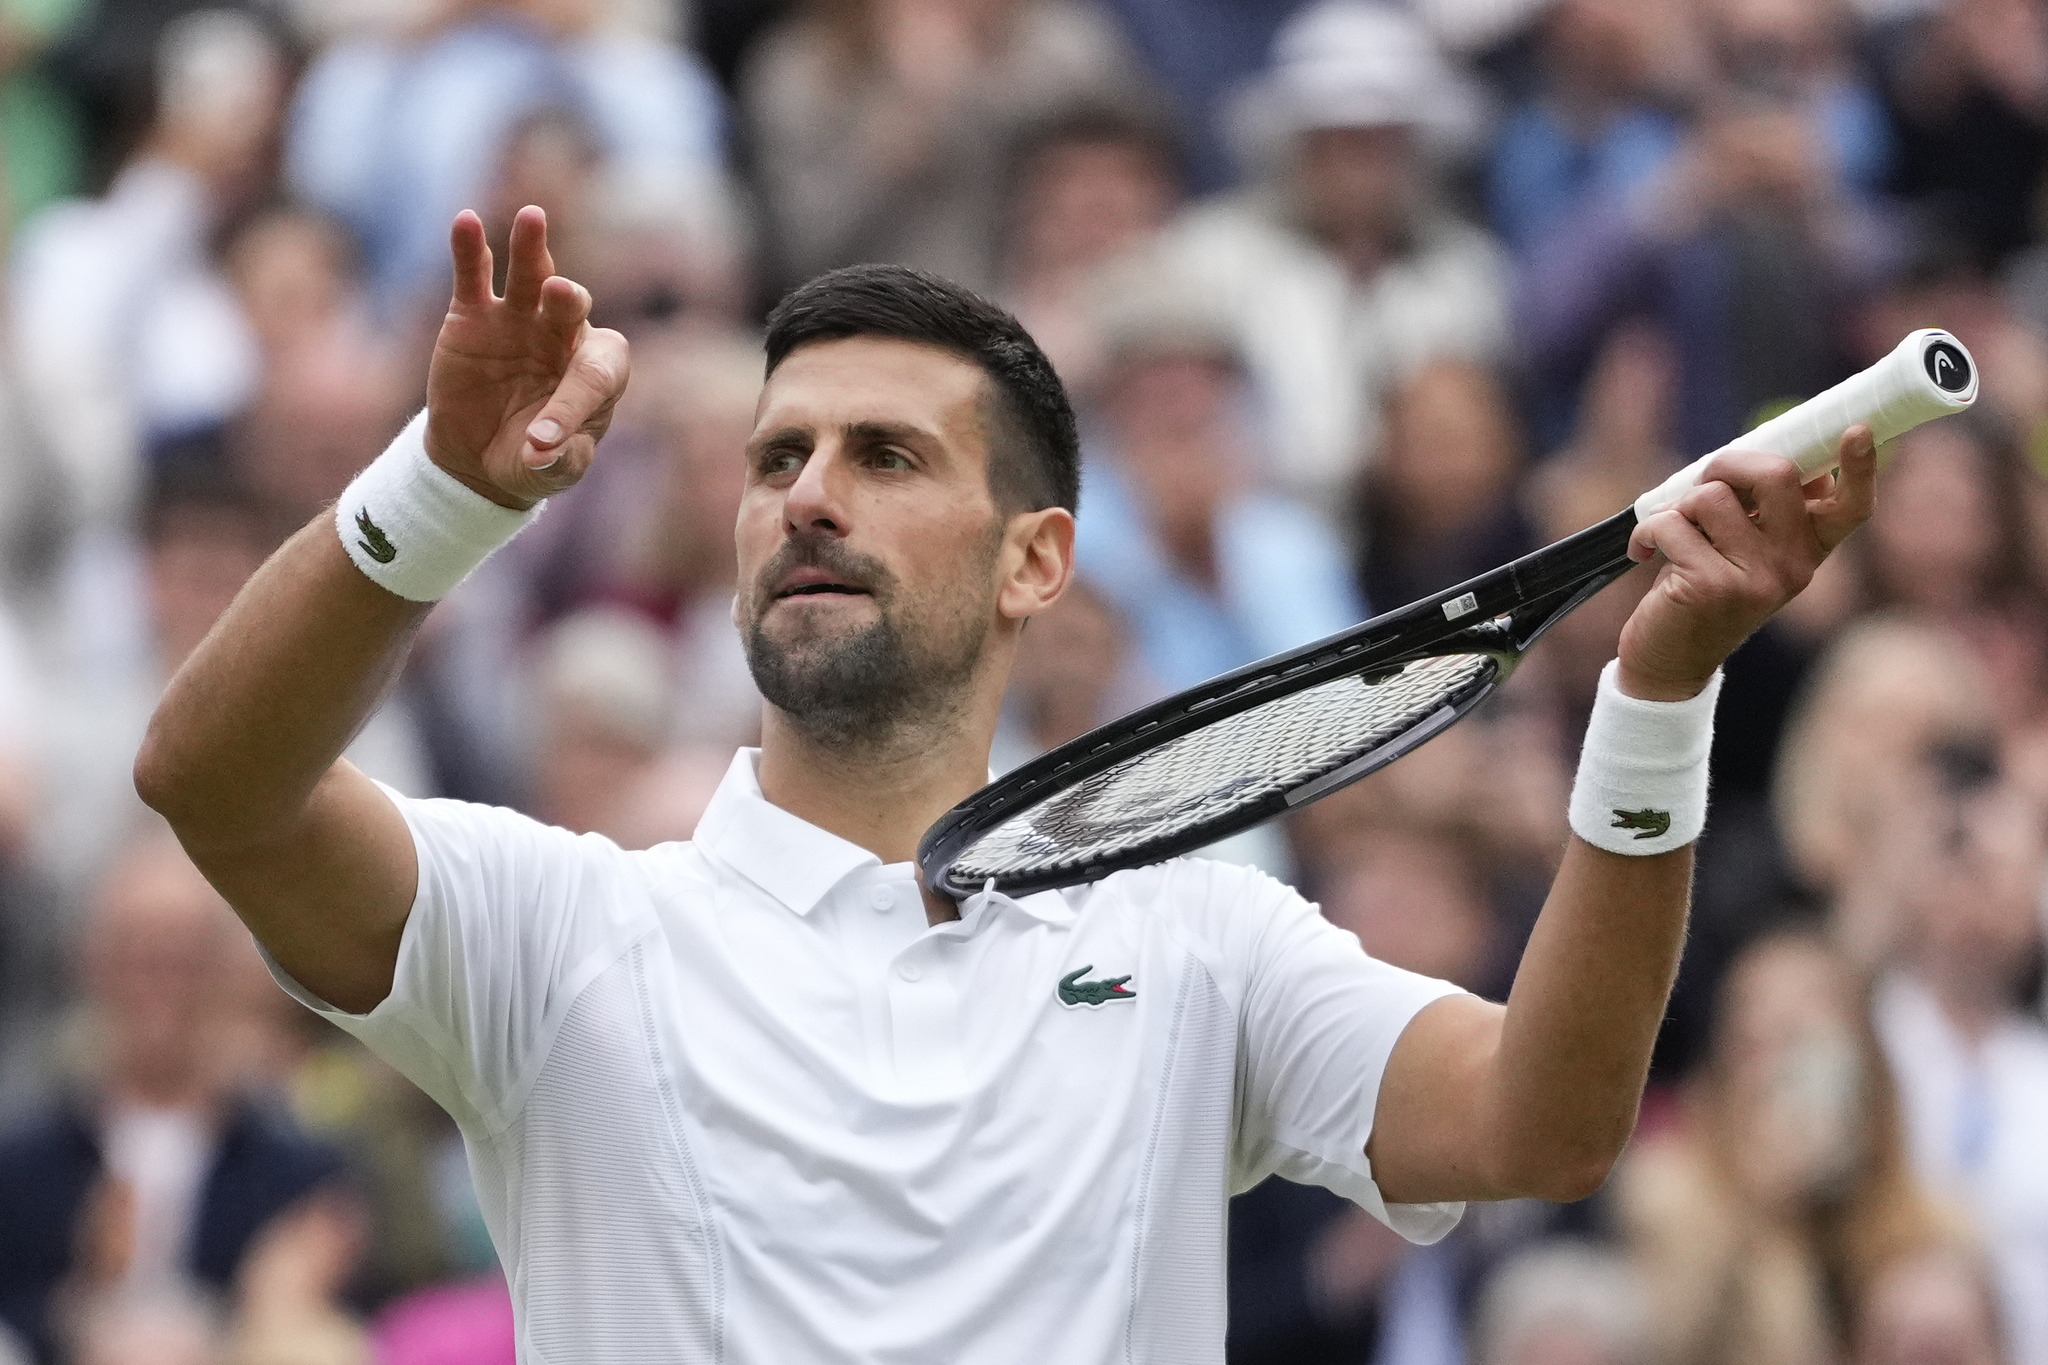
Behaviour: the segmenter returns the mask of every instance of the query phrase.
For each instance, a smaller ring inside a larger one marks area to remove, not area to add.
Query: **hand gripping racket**
[[[940,819],[920,841],[919,862],[926,886],[958,899],[990,886],[1013,895],[1089,881],[1188,852],[1334,792],[1409,752],[1465,715],[1506,678],[1545,630],[1632,567],[1626,547],[1639,520],[1671,505],[1696,483],[1711,454],[1685,467],[1615,516],[1488,573],[1324,639],[1206,681],[1059,746],[980,790]],[[1770,451],[1792,460],[1808,480],[1834,466],[1842,432],[1862,421],[1881,443],[1931,419],[1964,410],[1977,396],[1976,368],[1962,344],[1943,330],[1913,332],[1884,360],[1723,447]]]

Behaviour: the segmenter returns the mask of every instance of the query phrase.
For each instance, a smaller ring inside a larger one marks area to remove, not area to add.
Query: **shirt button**
[[[922,971],[920,967],[913,962],[906,961],[899,964],[896,970],[900,978],[908,982],[915,982],[921,979]]]
[[[876,888],[871,895],[871,904],[875,910],[885,913],[892,911],[896,908],[896,899],[893,891],[887,888]]]

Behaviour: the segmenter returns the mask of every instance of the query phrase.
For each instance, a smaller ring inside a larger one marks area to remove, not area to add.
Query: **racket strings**
[[[1379,749],[1435,714],[1445,703],[1490,680],[1498,666],[1489,654],[1460,654],[1414,660],[1389,677],[1346,676],[1265,703],[1152,748],[994,826],[955,857],[952,876],[973,883],[1023,873],[1067,872],[1126,862],[1131,856],[1270,801]]]

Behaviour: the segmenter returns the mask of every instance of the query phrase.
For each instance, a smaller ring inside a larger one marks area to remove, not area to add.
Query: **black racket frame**
[[[1492,656],[1496,667],[1444,700],[1452,714],[1439,711],[1328,773],[1144,847],[1143,852],[1091,866],[995,878],[996,889],[1014,895],[1093,881],[1123,868],[1158,862],[1205,846],[1347,786],[1424,743],[1471,710],[1511,674],[1525,653],[1552,625],[1633,567],[1626,548],[1637,521],[1633,507],[1515,561],[1323,639],[1223,674],[1109,722],[1030,761],[981,789],[933,824],[920,842],[917,859],[925,885],[956,900],[982,890],[985,884],[954,877],[953,863],[978,837],[1030,807],[1171,739],[1285,696],[1342,677],[1389,669],[1426,657],[1480,653]]]

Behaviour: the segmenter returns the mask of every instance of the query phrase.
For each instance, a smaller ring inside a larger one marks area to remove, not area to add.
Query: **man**
[[[171,685],[137,765],[138,786],[247,921],[295,993],[389,1057],[456,1116],[518,1305],[523,1358],[535,1361],[1220,1361],[1226,1195],[1276,1171],[1336,1188],[1415,1239],[1441,1236],[1465,1199],[1589,1194],[1627,1139],[1682,935],[1692,839],[1704,812],[1704,738],[1693,733],[1660,855],[1623,857],[1574,841],[1505,1008],[1373,961],[1288,889],[1244,868],[1184,859],[1072,891],[952,902],[918,888],[910,859],[931,821],[982,784],[1004,682],[1025,621],[1055,602],[1070,578],[1076,489],[1073,417],[1045,359],[1007,314],[930,276],[876,266],[821,277],[777,307],[737,531],[740,624],[765,702],[761,750],[741,752],[691,842],[633,854],[490,808],[398,798],[335,758],[397,668],[426,607],[541,500],[582,476],[627,376],[623,340],[587,326],[588,293],[551,273],[540,211],[518,216],[502,300],[475,215],[454,224],[455,296],[431,363],[428,410],[322,519],[278,551]],[[1665,713],[1695,715],[1719,663],[1868,511],[1874,456],[1864,433],[1845,441],[1841,487],[1802,489],[1775,457],[1728,455],[1711,483],[1643,526],[1636,550],[1669,559],[1623,636],[1618,681],[1617,707],[1652,733]],[[1581,787],[1628,786],[1609,757],[1582,772]]]

